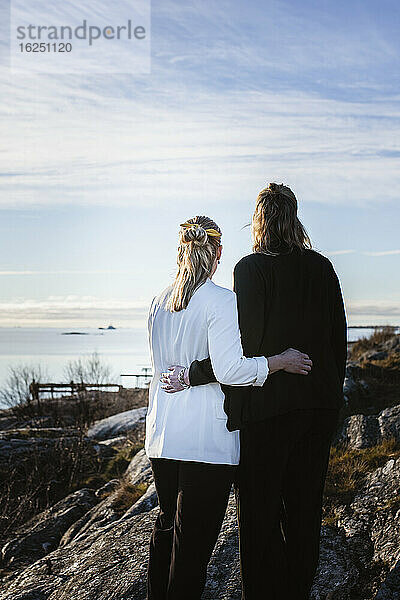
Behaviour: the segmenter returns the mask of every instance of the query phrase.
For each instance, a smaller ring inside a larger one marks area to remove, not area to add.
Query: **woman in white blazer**
[[[178,374],[185,389],[181,394],[172,394],[165,372],[169,365],[188,365],[194,360],[210,357],[216,378],[223,384],[262,386],[269,374],[281,369],[299,373],[309,369],[308,356],[291,349],[279,356],[246,358],[242,352],[235,293],[217,285],[211,281],[221,257],[221,231],[214,221],[204,216],[197,216],[181,225],[178,252],[178,270],[174,283],[153,300],[148,318],[149,340],[154,374],[149,393],[145,448],[152,465],[160,510],[151,539],[148,572],[148,600],[200,600],[205,582],[207,566],[221,526],[240,453],[238,431],[229,432],[226,427],[226,415],[223,408],[224,395],[218,382],[191,388],[184,379],[184,369]]]

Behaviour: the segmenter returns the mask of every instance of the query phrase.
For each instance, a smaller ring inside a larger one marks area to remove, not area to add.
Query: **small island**
[[[116,327],[112,326],[114,325],[110,325],[107,327],[100,327],[97,329],[102,330],[116,330]]]
[[[89,335],[88,333],[84,332],[79,332],[74,331],[70,332],[64,332],[60,334],[62,335]]]

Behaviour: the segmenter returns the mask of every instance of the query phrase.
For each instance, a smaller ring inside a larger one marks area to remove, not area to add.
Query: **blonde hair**
[[[290,188],[281,184],[271,183],[264,189],[258,195],[252,221],[253,252],[274,255],[289,253],[295,248],[302,250],[312,248],[311,241],[304,227],[297,216],[297,201],[296,197]]]
[[[173,284],[171,292],[166,303],[166,309],[172,312],[177,312],[186,308],[195,291],[210,277],[220,243],[222,233],[217,224],[207,216],[196,216],[182,224],[179,234],[179,243],[177,260],[178,271]]]

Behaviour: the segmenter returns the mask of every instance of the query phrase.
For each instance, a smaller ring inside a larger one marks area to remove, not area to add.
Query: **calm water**
[[[111,366],[113,374],[113,382],[122,384],[128,387],[133,386],[134,378],[120,378],[122,373],[141,373],[143,367],[148,367],[150,363],[146,329],[133,329],[125,328],[114,330],[83,329],[33,328],[0,328],[0,388],[7,377],[7,372],[10,365],[40,364],[45,369],[49,376],[49,380],[55,382],[64,381],[63,372],[65,365],[70,361],[83,356],[98,352],[104,362]],[[78,331],[87,335],[62,335],[69,331]]]
[[[82,329],[76,330],[87,335],[61,335],[66,332],[74,330],[51,328],[0,328],[0,387],[4,384],[9,366],[14,365],[39,364],[44,367],[49,376],[49,380],[55,382],[64,381],[63,372],[65,365],[70,361],[82,356],[89,355],[97,351],[102,358],[112,369],[114,376],[112,380],[116,383],[121,383],[127,387],[133,386],[135,378],[120,378],[122,373],[140,373],[143,367],[148,367],[150,363],[146,330],[125,328],[114,330]],[[349,341],[372,334],[373,329],[355,329],[349,328]]]

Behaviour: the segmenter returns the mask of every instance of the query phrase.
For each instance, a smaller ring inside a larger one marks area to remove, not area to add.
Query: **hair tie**
[[[212,237],[216,237],[220,238],[222,234],[216,230],[212,228],[205,229],[205,230],[208,236]],[[200,224],[196,223],[190,223],[186,222],[180,225],[180,226],[185,229],[193,228],[196,229],[201,227]]]

